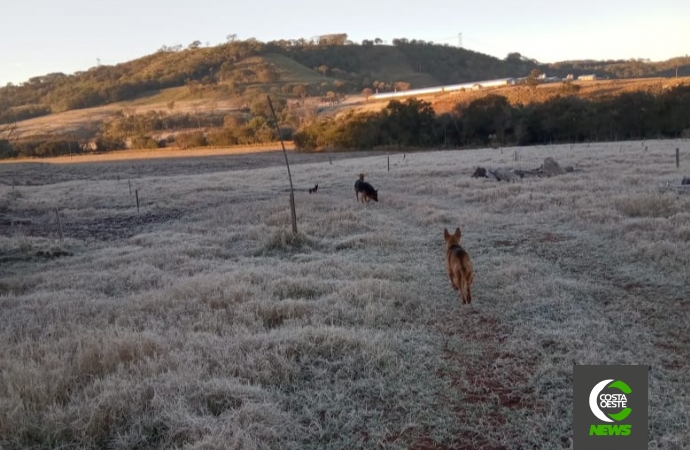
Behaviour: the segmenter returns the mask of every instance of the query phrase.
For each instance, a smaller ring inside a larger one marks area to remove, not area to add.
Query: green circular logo
[[[613,379],[607,379],[596,384],[590,393],[589,400],[589,405],[592,412],[600,421],[608,422],[621,421],[628,417],[633,409],[627,407],[627,399],[626,395],[632,392],[629,386],[621,380],[614,381]],[[615,388],[622,392],[621,394],[600,394],[604,388]],[[606,414],[599,408],[612,409],[616,409],[625,408],[616,414],[611,413]]]

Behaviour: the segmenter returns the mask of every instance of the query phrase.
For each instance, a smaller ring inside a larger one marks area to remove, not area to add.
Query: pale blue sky
[[[162,46],[186,45],[195,40],[214,45],[224,42],[227,35],[233,33],[242,39],[253,37],[262,40],[308,38],[321,34],[344,32],[354,41],[379,38],[390,41],[397,36],[458,45],[458,33],[462,32],[463,47],[501,58],[509,52],[517,52],[543,62],[552,62],[573,59],[613,59],[646,58],[656,61],[690,53],[690,0],[658,0],[654,2],[573,0],[565,1],[542,1],[528,0],[508,1],[392,0],[350,1],[304,0],[224,0],[4,0],[0,12],[0,85],[22,82],[33,76],[54,72],[71,73],[101,64],[116,64],[152,53]]]

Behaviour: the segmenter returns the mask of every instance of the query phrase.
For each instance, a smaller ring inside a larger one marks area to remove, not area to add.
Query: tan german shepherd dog
[[[444,237],[446,244],[446,265],[449,277],[454,289],[459,290],[461,299],[463,304],[470,304],[472,300],[471,287],[474,276],[473,266],[469,254],[460,246],[461,232],[460,228],[456,229],[455,233],[451,235],[445,227],[444,229]]]

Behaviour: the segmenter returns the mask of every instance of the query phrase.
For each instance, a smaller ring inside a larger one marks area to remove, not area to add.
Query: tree
[[[397,91],[406,91],[410,89],[411,88],[411,84],[407,82],[398,81],[400,82],[394,82],[394,89]]]
[[[200,47],[201,45],[201,41],[197,40],[196,40],[189,44],[188,49],[196,49]]]
[[[305,85],[299,84],[295,85],[292,91],[293,94],[298,96],[302,98],[306,97],[307,93],[307,88]]]
[[[463,127],[468,142],[472,142],[484,144],[488,144],[490,135],[496,135],[501,143],[505,143],[506,132],[510,126],[512,113],[512,109],[506,98],[502,96],[491,94],[470,103],[466,109],[462,110],[458,108],[458,112],[462,114],[463,120]]]
[[[236,40],[237,36],[237,34],[233,33],[232,34],[228,34],[226,37],[227,42],[234,42]]]
[[[329,91],[326,93],[325,100],[328,102],[332,105],[337,104],[338,100],[338,96],[335,92],[331,91]]]
[[[8,140],[4,139],[0,139],[0,159],[4,159],[11,158],[17,156],[17,155],[12,145]]]
[[[374,43],[377,45],[378,45],[382,44],[383,40],[382,39],[378,38],[378,37],[374,39]]]
[[[200,98],[201,97],[203,96],[203,90],[201,84],[198,80],[191,80],[189,78],[186,82],[187,85],[190,93],[193,95],[199,94]]]
[[[537,69],[533,69],[530,73],[528,77],[526,78],[525,83],[529,86],[534,89],[535,88],[540,84],[539,78],[541,74],[541,72]]]
[[[318,67],[317,70],[318,71],[325,77],[327,72],[329,71],[329,69],[326,65],[322,65]]]
[[[435,113],[430,103],[413,98],[410,98],[403,102],[395,100],[390,101],[385,110],[385,123],[390,143],[405,146],[423,146],[431,143],[435,119]]]
[[[571,82],[573,81],[566,81],[561,83],[561,85],[559,89],[559,93],[566,95],[575,94],[579,92],[582,87]]]
[[[521,61],[522,56],[520,53],[516,52],[511,52],[510,54],[509,52],[506,58],[505,57],[506,61]]]
[[[373,90],[370,88],[364,88],[361,93],[365,98],[367,101],[372,94],[373,96]]]
[[[279,74],[272,65],[261,68],[257,74],[257,80],[261,83],[275,83],[279,78]]]
[[[235,129],[241,127],[245,122],[241,116],[236,114],[228,114],[224,116],[223,123],[223,128]]]
[[[220,66],[219,73],[220,77],[220,81],[223,82],[229,75],[232,71],[234,66],[234,62],[231,60],[225,60]]]
[[[341,80],[337,80],[333,83],[336,88],[338,92],[343,94],[347,92],[350,88],[350,84],[346,81]]]

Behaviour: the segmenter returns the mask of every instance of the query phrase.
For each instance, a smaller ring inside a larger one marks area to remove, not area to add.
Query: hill
[[[334,114],[349,110],[379,110],[388,102],[366,102],[360,94],[366,88],[380,92],[411,89],[503,77],[524,77],[534,70],[560,77],[593,73],[602,78],[618,79],[633,76],[690,75],[690,58],[679,58],[657,63],[639,60],[623,61],[580,61],[542,64],[514,52],[501,59],[464,49],[415,40],[395,39],[392,45],[376,45],[371,40],[358,44],[339,42],[276,41],[267,43],[251,40],[230,42],[212,47],[201,47],[197,41],[188,47],[163,47],[153,54],[114,66],[100,66],[70,75],[54,73],[32,78],[25,83],[0,88],[0,141],[11,135],[14,142],[35,142],[62,139],[84,142],[95,140],[114,127],[111,123],[146,119],[147,125],[114,124],[127,139],[145,135],[160,140],[186,129],[222,126],[227,114],[240,116],[230,121],[245,123],[257,115],[266,115],[265,94],[270,93],[279,103],[281,126],[295,129],[318,114]],[[605,81],[583,84],[581,95],[614,95],[627,89],[654,90],[661,80]],[[512,104],[542,101],[558,94],[558,85],[548,85],[537,89],[509,88],[501,90]],[[437,112],[449,111],[458,102],[467,102],[486,94],[483,90],[428,97]],[[258,135],[270,139],[270,123],[253,122],[250,130],[229,142],[250,142]],[[228,140],[220,139],[219,146]]]
[[[304,84],[315,94],[325,94],[324,90],[334,89],[343,93],[359,92],[366,87],[383,91],[394,89],[396,83],[406,83],[408,88],[415,88],[503,77],[524,77],[535,68],[550,75],[561,77],[593,73],[602,78],[635,78],[661,76],[690,76],[690,58],[679,58],[657,63],[642,60],[618,61],[577,61],[542,64],[514,52],[502,59],[464,49],[415,40],[395,39],[392,45],[376,45],[370,40],[360,44],[336,42],[276,41],[264,43],[255,40],[235,41],[212,47],[201,47],[197,41],[185,48],[164,46],[155,53],[122,64],[95,67],[70,75],[55,73],[34,77],[19,85],[8,85],[0,89],[0,123],[7,123],[47,114],[137,100],[139,104],[159,102],[161,91],[173,88],[188,88],[165,94],[165,99],[181,100],[198,95],[202,88],[214,88],[217,97],[228,99],[239,96],[249,87],[282,87],[288,84]],[[294,94],[289,87],[283,93]]]
[[[17,86],[11,84],[0,89],[0,122],[6,123],[46,114],[105,105],[134,99],[149,98],[154,101],[162,89],[187,87],[192,96],[207,87],[221,87],[225,97],[238,96],[252,86],[284,85],[291,83],[305,84],[317,93],[334,87],[343,92],[358,92],[365,87],[391,88],[395,82],[407,82],[413,87],[423,87],[443,83],[450,75],[452,65],[441,69],[435,66],[433,72],[427,71],[425,61],[433,58],[437,52],[453,53],[453,58],[471,67],[501,66],[507,64],[495,58],[466,50],[440,46],[421,46],[419,52],[411,54],[409,46],[338,45],[296,45],[281,43],[265,43],[249,40],[203,48],[193,45],[186,49],[164,47],[155,53],[132,61],[112,66],[100,66],[70,75],[55,73],[34,77]],[[463,73],[469,80],[482,74],[478,71]]]

